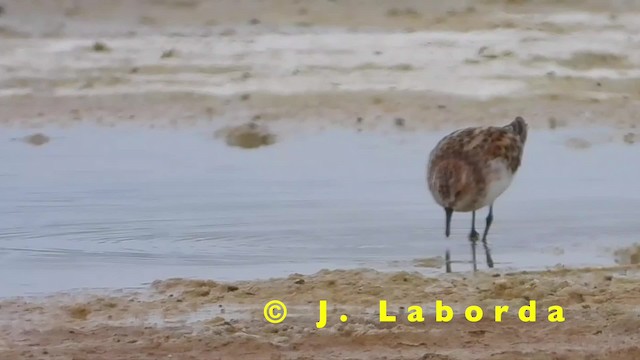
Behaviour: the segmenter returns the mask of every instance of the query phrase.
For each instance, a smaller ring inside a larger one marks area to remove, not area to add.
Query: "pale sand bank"
[[[370,270],[326,270],[310,276],[294,275],[282,279],[221,283],[210,280],[187,280],[173,279],[154,282],[147,291],[98,295],[80,294],[54,295],[42,300],[8,300],[1,303],[2,335],[0,354],[3,359],[35,358],[60,359],[156,359],[160,358],[195,359],[206,357],[225,359],[327,359],[331,358],[374,359],[592,359],[599,358],[636,359],[640,354],[637,331],[640,321],[636,306],[640,300],[637,265],[601,269],[557,270],[526,273],[498,273],[459,274],[431,279],[411,272],[381,273]],[[288,304],[288,317],[278,325],[268,324],[263,317],[263,306],[273,298]],[[399,312],[413,305],[423,307],[425,320],[421,323],[408,323]],[[437,299],[453,309],[453,319],[447,323],[436,323],[434,312]],[[536,300],[536,322],[524,323],[519,319],[519,307],[531,304],[529,300]],[[481,322],[469,323],[464,316],[465,307],[477,305],[485,310]],[[315,324],[319,319],[318,302],[321,298],[329,303],[326,328],[317,329]],[[389,315],[397,315],[396,323],[380,323],[378,302],[383,299],[387,301]],[[495,306],[510,306],[500,322],[495,322]],[[565,322],[549,322],[550,306],[560,306],[552,312]],[[338,321],[340,314],[349,314],[346,324]]]

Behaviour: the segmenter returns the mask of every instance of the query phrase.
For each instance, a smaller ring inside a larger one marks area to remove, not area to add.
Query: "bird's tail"
[[[528,129],[528,125],[525,121],[521,116],[518,116],[509,124],[504,127],[509,128],[516,134],[520,137],[522,143],[525,143],[527,138]]]

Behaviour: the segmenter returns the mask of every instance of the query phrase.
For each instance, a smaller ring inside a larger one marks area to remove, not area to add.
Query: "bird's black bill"
[[[450,235],[450,226],[453,210],[452,208],[445,208],[446,216],[446,228],[445,233],[448,238]]]
[[[445,208],[446,218],[446,229],[445,231],[446,237],[450,237],[450,226],[453,209],[451,208]],[[451,272],[451,261],[449,248],[447,247],[445,255],[445,260],[446,272],[449,273]]]

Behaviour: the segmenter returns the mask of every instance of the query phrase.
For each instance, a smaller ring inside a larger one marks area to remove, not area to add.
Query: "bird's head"
[[[431,181],[433,195],[438,204],[446,209],[448,208],[454,211],[463,211],[473,203],[474,186],[472,170],[468,165],[461,161],[453,160],[443,162],[438,166],[434,170]]]

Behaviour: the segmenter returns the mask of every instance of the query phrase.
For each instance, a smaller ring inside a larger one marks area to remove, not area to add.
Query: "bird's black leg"
[[[493,220],[493,210],[492,212],[493,205],[491,205],[489,209],[489,212],[486,218],[486,225],[483,236],[482,240],[484,247],[486,255],[486,258],[487,264],[489,268],[493,268],[494,265],[490,250],[487,241],[487,235],[488,233]]]
[[[449,237],[450,233],[450,226],[453,209],[449,208],[445,208],[446,216],[446,225],[445,234],[447,238]],[[450,251],[448,246],[447,245],[445,256],[445,260],[446,272],[449,273],[451,272],[451,266]]]
[[[471,243],[472,257],[474,272],[477,271],[476,252],[476,243],[479,237],[479,233],[476,231],[475,226],[475,211],[473,211],[472,214],[472,220],[471,231],[469,235],[469,239]]]

